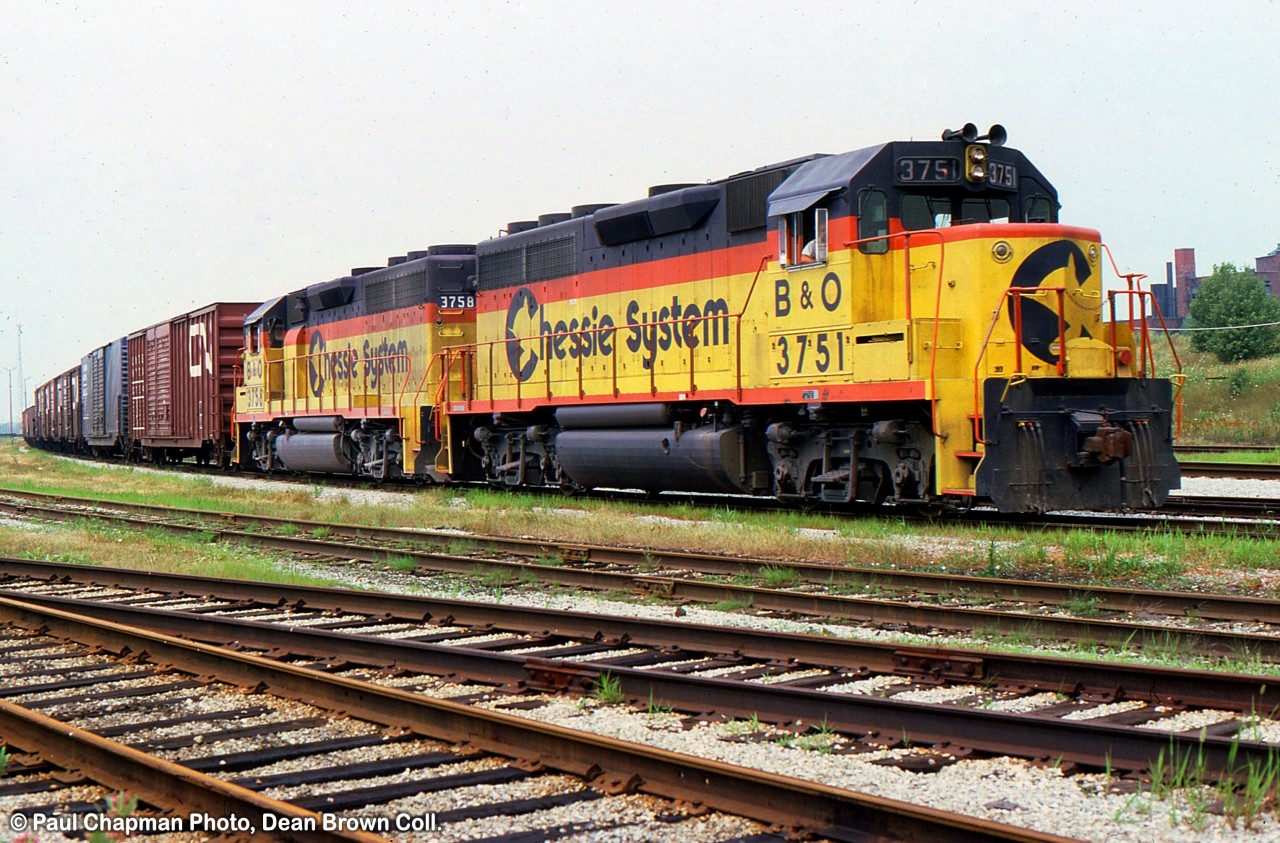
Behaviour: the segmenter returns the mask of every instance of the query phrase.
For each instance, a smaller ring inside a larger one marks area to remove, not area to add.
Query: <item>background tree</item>
[[[1212,274],[1202,282],[1190,304],[1186,327],[1228,330],[1199,330],[1191,332],[1192,350],[1214,353],[1223,363],[1267,356],[1276,352],[1280,330],[1267,324],[1280,322],[1280,302],[1269,293],[1262,279],[1251,270],[1238,268],[1232,262],[1215,266]],[[1267,327],[1234,327],[1263,325]]]

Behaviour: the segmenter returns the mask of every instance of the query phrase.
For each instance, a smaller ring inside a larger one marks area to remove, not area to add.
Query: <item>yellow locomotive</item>
[[[456,269],[433,275],[426,255],[403,307],[378,310],[369,304],[395,266],[345,277],[267,304],[250,317],[237,422],[243,452],[258,466],[451,480],[486,480],[497,485],[735,492],[801,502],[959,505],[988,500],[1005,511],[1158,507],[1180,478],[1172,452],[1176,404],[1172,380],[1155,376],[1147,294],[1128,276],[1116,291],[1103,289],[1110,258],[1095,230],[1059,224],[1057,192],[996,126],[983,137],[968,125],[935,141],[893,142],[838,155],[809,156],[703,184],[661,185],[632,203],[585,206],[508,226],[505,236],[437,255]]]

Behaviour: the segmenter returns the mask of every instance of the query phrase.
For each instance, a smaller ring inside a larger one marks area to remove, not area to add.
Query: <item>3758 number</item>
[[[845,372],[845,336],[843,331],[778,336],[775,345],[777,356],[776,369],[779,375],[822,374],[832,371]]]

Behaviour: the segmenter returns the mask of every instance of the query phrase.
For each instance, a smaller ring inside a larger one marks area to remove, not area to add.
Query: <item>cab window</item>
[[[902,196],[901,215],[903,227],[908,230],[919,230],[948,227],[951,223],[950,201],[943,197],[932,197],[916,194]]]
[[[886,238],[889,232],[887,195],[881,190],[865,190],[859,196],[858,229],[858,239],[862,241],[859,246],[861,252],[868,254],[882,254],[888,251],[888,239],[868,239],[870,238]]]
[[[1026,198],[1024,205],[1024,221],[1030,223],[1047,223],[1053,221],[1052,211],[1053,207],[1048,197],[1043,195],[1037,195]]]
[[[780,261],[783,265],[795,268],[816,263],[825,263],[828,256],[828,208],[812,208],[784,216],[780,221],[779,230],[779,243]]]
[[[972,223],[1009,223],[1010,210],[1008,201],[1000,198],[974,198],[962,199],[960,217],[955,224]]]

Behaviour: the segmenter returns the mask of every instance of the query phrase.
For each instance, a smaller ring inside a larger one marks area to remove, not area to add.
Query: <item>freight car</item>
[[[120,456],[129,453],[127,342],[122,338],[96,349],[81,359],[80,374],[83,443],[86,450],[96,456]]]
[[[35,408],[33,404],[22,411],[22,435],[27,445],[34,447],[39,447],[38,441],[35,431]]]
[[[80,367],[77,366],[58,375],[37,387],[32,408],[32,430],[37,447],[60,452],[75,453],[82,451],[80,396]]]
[[[1057,192],[997,126],[982,137],[968,124],[936,141],[895,142],[837,155],[813,155],[702,184],[666,185],[623,205],[592,205],[509,225],[505,236],[479,243],[470,285],[471,251],[445,248],[326,282],[263,305],[246,321],[245,380],[236,402],[238,460],[259,467],[562,488],[570,491],[601,486],[771,495],[798,503],[867,501],[936,506],[988,500],[1005,509],[1158,507],[1180,479],[1172,452],[1175,400],[1172,381],[1155,376],[1147,317],[1149,296],[1127,275],[1123,290],[1104,291],[1106,257],[1098,231],[1060,224]],[[433,255],[449,272],[431,276]]]
[[[199,463],[229,466],[232,449],[231,415],[241,351],[241,334],[244,318],[257,307],[257,303],[216,303],[157,324],[129,335],[121,360],[128,364],[128,447],[146,460],[158,463],[194,457]]]

